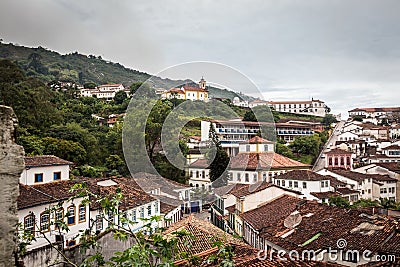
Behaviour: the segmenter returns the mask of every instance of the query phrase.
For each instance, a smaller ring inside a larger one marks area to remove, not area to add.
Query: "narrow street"
[[[343,119],[342,121],[338,122],[331,135],[326,143],[314,165],[312,170],[315,172],[316,172],[324,168],[324,167],[325,162],[323,154],[329,151],[330,151],[332,145],[333,147],[338,138],[339,133],[340,134],[345,122]]]

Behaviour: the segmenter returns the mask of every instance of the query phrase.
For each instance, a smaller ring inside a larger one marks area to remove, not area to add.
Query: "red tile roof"
[[[323,175],[313,172],[309,170],[294,170],[277,176],[273,179],[280,179],[295,180],[310,181],[314,181],[329,180],[329,178]]]
[[[61,200],[65,200],[76,195],[78,192],[70,192],[71,187],[76,183],[71,180],[63,180],[61,181],[41,184],[29,186],[27,185],[19,184],[19,194],[17,202],[17,206],[19,210],[35,206],[40,205],[48,204],[57,202]]]
[[[355,181],[360,182],[364,181],[366,179],[372,179],[372,180],[380,182],[385,181],[397,181],[397,179],[389,177],[388,175],[372,174],[364,174],[362,173],[345,170],[339,169],[333,169],[329,171],[339,175]]]
[[[389,217],[376,215],[372,216],[364,214],[362,210],[352,209],[346,209],[330,206],[309,201],[305,201],[304,204],[298,205],[291,204],[283,205],[271,202],[252,211],[255,217],[251,218],[251,223],[256,223],[259,221],[263,221],[262,225],[256,225],[262,228],[260,236],[265,238],[269,241],[287,250],[306,250],[313,249],[316,251],[320,249],[333,248],[337,247],[336,241],[342,238],[347,241],[347,245],[346,249],[363,251],[369,250],[373,253],[382,253],[400,256],[400,228],[397,221]],[[296,226],[294,231],[283,238],[281,237],[282,233],[286,233],[288,229],[284,224],[285,218],[295,211],[301,215],[301,222]],[[270,214],[276,214],[280,214],[278,218],[266,217]],[[310,239],[316,236],[316,233],[320,235],[310,243]],[[263,212],[256,212],[263,208]]]
[[[190,168],[200,168],[204,169],[209,167],[209,165],[207,159],[197,159],[197,160],[190,164],[189,167]]]
[[[311,167],[310,166],[302,163],[283,156],[277,153],[271,152],[265,153],[240,153],[231,159],[230,164],[230,169],[253,170],[257,170],[261,169],[265,170],[272,169],[280,169],[303,168]]]
[[[282,195],[282,196],[259,207],[255,209],[245,212],[241,214],[241,218],[252,226],[256,231],[260,231],[266,227],[273,227],[280,222],[294,211],[299,204],[305,202],[302,199],[287,195]]]
[[[338,192],[328,191],[326,192],[311,192],[310,194],[318,198],[319,199],[329,199],[331,197],[341,196],[340,195]]]
[[[258,136],[254,136],[254,137],[248,140],[243,142],[243,143],[256,144],[275,143],[274,142],[270,141]]]
[[[177,246],[178,246],[178,251],[187,253],[198,256],[202,261],[201,266],[213,267],[220,266],[220,262],[211,261],[207,261],[208,257],[217,253],[218,248],[213,242],[218,240],[223,241],[225,245],[229,245],[232,246],[234,254],[233,259],[235,266],[246,267],[251,267],[266,266],[270,267],[293,266],[311,267],[312,266],[340,266],[340,265],[309,261],[293,261],[289,259],[285,261],[278,258],[276,254],[274,254],[272,259],[261,260],[257,259],[259,250],[251,247],[240,240],[233,237],[207,221],[198,219],[193,216],[190,216],[170,226],[163,234],[168,238],[176,231],[186,231],[195,237],[192,238],[185,236],[179,239]],[[189,266],[185,260],[178,260],[173,263],[178,266]]]
[[[400,150],[400,146],[398,145],[391,145],[389,146],[381,149],[384,150]]]
[[[60,158],[53,155],[42,155],[40,156],[28,156],[24,157],[26,167],[39,167],[43,166],[62,165],[72,165],[75,163]]]
[[[340,149],[335,148],[335,149],[330,150],[330,151],[325,153],[325,154],[330,155],[349,155],[354,154],[350,151],[348,151]]]
[[[390,171],[397,173],[399,173],[400,175],[400,163],[397,163],[394,162],[390,163],[373,163],[376,165],[389,170]]]
[[[247,184],[238,188],[235,190],[231,192],[234,196],[239,197],[243,197],[254,193],[259,192],[267,188],[275,186],[274,184],[266,182],[256,182],[258,183],[251,184]]]
[[[346,195],[357,194],[361,193],[359,191],[350,189],[346,187],[341,187],[343,188],[336,188],[336,191],[342,195]]]

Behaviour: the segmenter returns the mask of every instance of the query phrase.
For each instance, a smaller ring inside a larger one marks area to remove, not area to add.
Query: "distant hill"
[[[70,81],[82,84],[90,82],[97,84],[116,83],[121,83],[128,87],[135,82],[144,82],[152,76],[150,74],[127,68],[120,64],[104,60],[99,56],[78,54],[78,52],[62,55],[58,53],[42,47],[33,48],[11,44],[0,43],[0,58],[11,60],[25,70],[28,76],[34,76],[46,82],[57,81]],[[228,98],[232,100],[236,95],[245,100],[250,100],[254,98],[242,94],[238,94],[234,92],[213,87],[209,87],[210,98]],[[169,89],[177,83],[181,84],[194,82],[190,80],[176,80],[164,79],[157,77],[152,77],[151,82],[155,88],[160,88]]]

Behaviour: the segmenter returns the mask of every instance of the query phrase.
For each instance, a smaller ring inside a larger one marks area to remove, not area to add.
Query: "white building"
[[[189,175],[189,184],[191,187],[208,189],[211,185],[210,177],[209,175],[210,171],[209,166],[207,162],[207,159],[198,159],[189,165],[187,170]]]
[[[270,127],[274,129],[277,136],[288,142],[294,141],[296,137],[313,135],[314,133],[312,126],[304,124],[288,123],[256,122],[236,120],[231,120],[227,121],[223,120],[212,120],[208,121],[201,121],[201,142],[208,142],[211,123],[222,146],[229,156],[235,156],[239,151],[239,143],[246,141],[258,135],[262,128],[263,127]]]
[[[252,184],[263,181],[272,182],[272,177],[294,170],[306,170],[310,168],[310,166],[283,156],[274,152],[274,143],[257,136],[245,142],[239,143],[239,153],[230,160],[228,174],[229,172],[229,183],[237,183]]]
[[[330,179],[327,177],[311,171],[309,170],[295,170],[273,177],[272,176],[272,181],[275,185],[300,192],[304,196],[309,200],[312,200],[316,198],[310,193],[318,193],[327,192],[331,190]]]
[[[89,229],[96,234],[106,230],[112,220],[113,224],[124,226],[123,216],[136,223],[131,227],[132,231],[142,230],[145,223],[138,218],[149,219],[153,216],[160,215],[160,205],[159,200],[147,194],[130,178],[116,178],[108,179],[80,178],[70,179],[69,167],[72,163],[54,156],[36,156],[34,157],[25,157],[25,169],[21,175],[18,200],[17,204],[19,221],[23,229],[32,232],[36,239],[26,248],[30,250],[48,245],[48,242],[65,242],[65,247],[72,247],[79,244],[79,239],[81,232]],[[119,187],[124,197],[116,208],[118,214],[103,214],[102,208],[97,200],[92,198],[90,203],[85,205],[82,201],[85,197],[75,197],[79,191],[69,191],[73,186],[84,181],[87,185],[87,189],[100,197],[113,197]],[[159,227],[158,223],[154,221],[152,228]],[[68,232],[60,224],[68,226]]]
[[[162,94],[162,98],[165,99],[174,99],[172,98],[184,100],[201,101],[208,102],[209,100],[209,93],[206,84],[206,82],[203,77],[199,82],[199,83],[198,87],[186,85],[182,86],[178,88],[173,88],[166,91]]]
[[[300,114],[307,115],[312,115],[316,116],[323,117],[328,113],[328,108],[324,102],[320,100],[314,99],[313,99],[309,101],[269,101],[268,104],[271,107],[275,110],[279,112],[284,112]]]
[[[234,97],[232,101],[232,104],[236,106],[245,107],[249,107],[249,102],[244,100],[240,100],[239,97]]]
[[[360,198],[365,199],[378,200],[381,198],[386,198],[392,200],[396,200],[396,195],[397,179],[391,177],[387,175],[371,174],[365,174],[357,172],[352,171],[340,170],[331,170],[323,169],[317,173],[324,175],[330,175],[347,184],[350,189],[356,190],[360,192]]]
[[[113,97],[114,99],[116,93],[120,91],[124,91],[125,93],[129,94],[129,89],[125,89],[123,85],[121,84],[104,84],[106,85],[101,85],[93,89],[81,89],[80,92],[80,96],[85,97],[95,97],[100,99],[104,99],[108,101],[113,100]]]

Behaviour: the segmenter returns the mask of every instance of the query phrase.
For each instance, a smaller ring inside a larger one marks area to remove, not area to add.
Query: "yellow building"
[[[162,97],[165,99],[170,99],[174,98],[178,99],[189,100],[195,101],[196,100],[207,102],[208,102],[209,98],[208,91],[206,87],[206,81],[202,78],[199,83],[199,86],[197,87],[186,85],[179,88],[173,88],[163,93]]]

